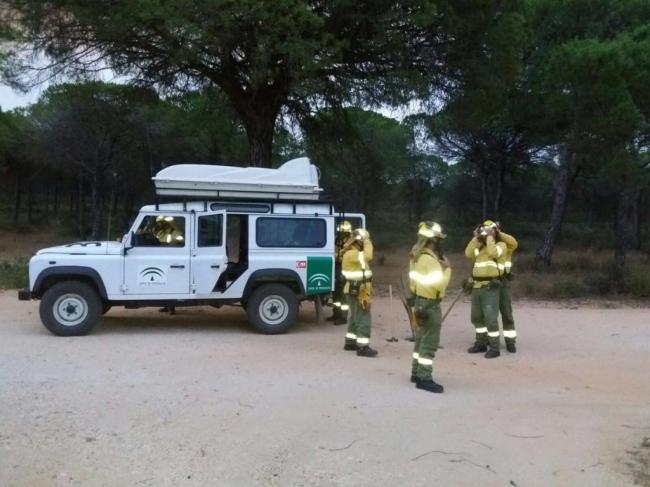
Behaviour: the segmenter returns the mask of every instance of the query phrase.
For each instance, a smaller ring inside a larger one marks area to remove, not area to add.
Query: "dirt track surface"
[[[443,326],[443,347],[435,361],[435,377],[447,388],[443,396],[416,390],[409,382],[411,344],[403,340],[406,328],[396,302],[392,315],[399,319],[394,331],[387,298],[375,301],[373,345],[381,352],[377,359],[366,359],[342,350],[344,327],[314,324],[311,307],[302,311],[300,324],[287,336],[261,336],[248,331],[242,310],[187,309],[172,317],[153,310],[111,310],[91,336],[64,339],[50,335],[39,322],[37,303],[17,303],[14,292],[0,293],[0,486],[186,486],[229,485],[254,486],[434,486],[609,486],[632,485],[627,452],[650,432],[650,387],[648,381],[650,322],[648,309],[556,309],[525,304],[516,307],[520,336],[520,353],[489,361],[464,353],[472,338],[468,303],[461,303]],[[389,344],[384,339],[394,334],[401,340]]]

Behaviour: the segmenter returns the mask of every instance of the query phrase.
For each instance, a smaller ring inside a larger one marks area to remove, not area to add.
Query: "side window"
[[[198,218],[198,232],[197,239],[198,247],[218,247],[222,246],[223,224],[223,215],[212,215],[202,216]]]
[[[256,242],[259,247],[284,247],[307,248],[323,248],[326,244],[326,223],[324,219],[310,218],[258,218],[256,224]]]
[[[133,243],[135,247],[185,247],[185,218],[176,216],[164,215],[149,215],[145,216],[137,230],[134,234]]]
[[[344,221],[348,221],[350,222],[353,229],[362,228],[363,226],[363,222],[361,218],[359,217],[349,216],[351,217],[345,216],[347,217],[337,217],[336,220],[336,224],[337,226],[343,222]]]

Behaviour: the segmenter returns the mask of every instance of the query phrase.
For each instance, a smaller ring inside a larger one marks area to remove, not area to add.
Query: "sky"
[[[9,111],[17,107],[22,107],[35,102],[41,94],[46,88],[46,86],[40,86],[25,94],[14,91],[8,86],[0,84],[0,108],[4,111]]]

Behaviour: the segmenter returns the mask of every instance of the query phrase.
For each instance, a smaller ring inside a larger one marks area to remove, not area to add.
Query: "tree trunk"
[[[133,218],[133,214],[134,196],[132,192],[122,195],[123,207],[122,218],[122,222],[126,223],[128,222],[132,222]]]
[[[496,221],[500,220],[500,213],[502,205],[504,188],[505,182],[505,168],[503,163],[498,163],[498,171],[496,177],[496,186],[494,198],[494,213],[493,217]]]
[[[85,210],[84,197],[84,178],[82,173],[80,173],[78,179],[78,194],[77,207],[78,215],[77,220],[79,231],[79,237],[83,240],[86,234],[85,229],[84,214]]]
[[[70,187],[69,192],[69,213],[72,217],[76,212],[76,208],[75,203],[77,201],[76,197],[74,184],[73,183]]]
[[[641,239],[642,231],[642,221],[643,195],[643,191],[640,190],[638,195],[636,207],[635,235],[634,244],[634,250],[640,251],[642,246],[642,237]]]
[[[272,164],[272,154],[275,125],[276,116],[264,118],[260,117],[247,121],[245,124],[249,145],[249,156],[251,166],[270,168]]]
[[[92,215],[91,240],[100,240],[100,235],[102,219],[102,203],[101,176],[99,170],[92,175],[91,184],[91,206],[92,204],[91,213]]]
[[[481,169],[480,174],[481,189],[482,201],[482,211],[481,213],[482,217],[482,221],[485,221],[487,218],[488,194],[488,188],[487,173]]]
[[[571,157],[566,150],[562,150],[560,154],[560,164],[556,182],[555,192],[551,217],[542,245],[537,249],[536,256],[536,261],[544,264],[550,266],[555,245],[559,237],[566,210],[572,179]]]
[[[45,217],[49,219],[50,205],[51,185],[47,184],[46,186],[45,195]]]
[[[20,214],[22,190],[20,174],[16,175],[16,180],[14,200],[13,223],[15,226],[18,222]]]
[[[57,177],[55,181],[54,190],[53,211],[54,216],[58,218],[59,204],[59,203],[60,181],[61,180]]]
[[[27,203],[28,209],[27,207],[28,215],[28,221],[31,225],[33,222],[33,189],[34,183],[33,185],[33,180],[30,180],[28,187]]]
[[[627,187],[623,189],[619,195],[616,219],[616,236],[614,258],[614,277],[619,289],[622,290],[622,285],[624,276],[626,256],[627,252],[634,247],[636,235],[636,226],[637,220],[640,189]]]
[[[256,91],[248,92],[242,91],[241,87],[237,85],[222,86],[242,121],[247,134],[249,145],[249,156],[251,166],[270,168],[272,164],[272,157],[273,141],[276,121],[279,115],[281,107],[286,99],[286,95],[281,90],[278,85],[263,87]]]
[[[107,225],[107,230],[106,234],[107,236],[107,240],[111,240],[111,233],[112,219],[116,209],[117,205],[117,192],[114,183],[111,189],[111,194],[109,200],[108,210]]]

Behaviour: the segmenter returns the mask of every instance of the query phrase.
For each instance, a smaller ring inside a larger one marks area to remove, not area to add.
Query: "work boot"
[[[417,384],[419,380],[419,379],[416,374],[412,374],[410,378],[410,382],[413,383]]]
[[[506,344],[506,348],[508,352],[512,353],[516,353],[516,347],[515,343],[511,342],[507,343]]]
[[[335,325],[342,325],[347,324],[347,320],[338,317],[334,319],[332,324]]]
[[[466,351],[471,354],[478,353],[483,353],[487,351],[487,345],[484,344],[474,343],[475,344]]]
[[[357,351],[358,349],[356,343],[345,343],[344,348],[344,350],[349,351]]]
[[[499,350],[491,349],[485,353],[485,358],[489,359],[494,358],[496,358],[500,356],[500,352]]]
[[[378,352],[370,347],[371,346],[365,346],[357,349],[357,356],[366,357],[372,358],[373,357],[377,356]]]
[[[337,319],[337,318],[336,314],[333,314],[327,318],[326,317],[326,321],[336,321]]]
[[[416,382],[416,388],[424,390],[435,393],[443,393],[444,387],[432,380],[420,380]]]

